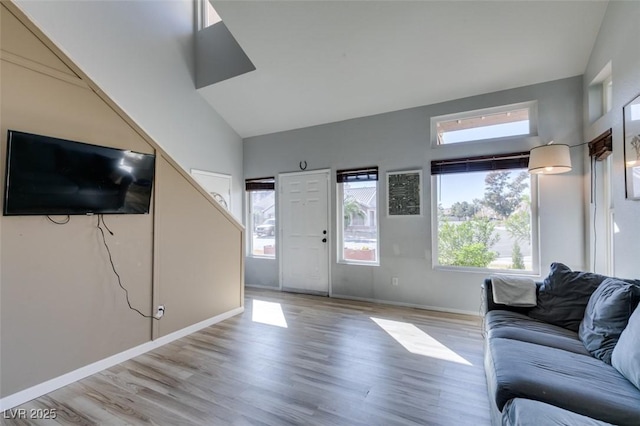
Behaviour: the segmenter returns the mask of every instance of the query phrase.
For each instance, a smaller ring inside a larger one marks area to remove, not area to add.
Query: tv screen
[[[4,202],[4,215],[71,215],[94,214],[144,214],[149,212],[155,165],[155,155],[146,154],[9,130],[8,134]]]

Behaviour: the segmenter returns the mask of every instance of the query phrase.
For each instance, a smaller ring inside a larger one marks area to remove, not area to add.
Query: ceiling
[[[213,6],[256,67],[255,71],[199,89],[200,93],[243,138],[332,122],[424,105],[579,75],[584,72],[607,6],[607,1],[252,1],[213,1]]]

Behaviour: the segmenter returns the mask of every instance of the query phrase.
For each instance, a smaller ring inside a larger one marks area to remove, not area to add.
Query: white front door
[[[281,244],[281,286],[283,290],[307,292],[325,294],[329,294],[329,222],[328,201],[329,185],[329,170],[296,173],[279,174],[279,208]]]

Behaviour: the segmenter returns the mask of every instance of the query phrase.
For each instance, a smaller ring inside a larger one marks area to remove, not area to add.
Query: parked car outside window
[[[260,225],[256,227],[255,231],[258,236],[273,236],[275,233],[275,228],[276,222],[275,218],[271,218],[269,219],[268,219]]]

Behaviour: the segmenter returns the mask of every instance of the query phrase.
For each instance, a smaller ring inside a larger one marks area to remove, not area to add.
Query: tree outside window
[[[377,201],[377,181],[364,181],[366,182],[339,183],[342,195],[342,217],[341,260],[348,262],[377,262],[378,257]]]
[[[529,175],[521,169],[498,171],[443,174],[436,177],[439,198],[437,228],[438,241],[437,246],[437,263],[442,266],[464,267],[529,271],[533,270],[531,215],[531,187]]]

